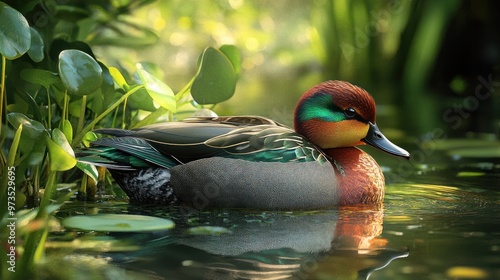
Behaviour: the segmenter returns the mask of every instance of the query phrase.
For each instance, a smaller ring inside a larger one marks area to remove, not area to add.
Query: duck
[[[131,204],[148,205],[181,205],[200,210],[208,208],[235,208],[275,210],[312,209],[357,205],[378,205],[384,200],[385,180],[381,169],[373,157],[356,146],[370,145],[391,155],[408,159],[411,154],[387,139],[376,124],[376,108],[374,99],[367,91],[346,81],[330,80],[314,86],[305,92],[298,100],[293,117],[294,129],[265,117],[253,116],[216,116],[190,117],[180,121],[158,123],[130,130],[111,128],[96,129],[96,133],[107,135],[92,142],[90,147],[81,149],[76,155],[79,161],[106,168],[128,197]]]

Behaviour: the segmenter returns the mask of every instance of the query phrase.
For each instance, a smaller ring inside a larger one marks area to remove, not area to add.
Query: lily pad
[[[87,231],[114,232],[134,232],[157,231],[172,229],[175,225],[173,221],[166,219],[156,217],[137,215],[113,214],[103,214],[101,215],[85,215],[70,217],[63,220],[62,223],[66,228],[77,229]]]
[[[224,227],[212,226],[198,226],[196,227],[188,228],[187,233],[193,235],[215,235],[230,234],[233,232],[232,231]]]

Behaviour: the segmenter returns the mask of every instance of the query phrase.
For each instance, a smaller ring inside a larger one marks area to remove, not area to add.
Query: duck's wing
[[[291,129],[266,118],[250,116],[239,116],[237,117],[204,117],[190,118],[180,122],[169,122],[156,124],[133,130],[105,129],[96,130],[96,132],[115,136],[114,138],[106,138],[93,142],[99,146],[112,147],[119,150],[160,166],[170,165],[172,160],[166,162],[165,157],[180,162],[187,162],[203,158],[218,156],[222,157],[239,158],[254,161],[280,161],[284,162],[295,161],[326,161],[321,152],[301,136],[297,134]],[[140,148],[136,147],[132,139],[138,139]]]

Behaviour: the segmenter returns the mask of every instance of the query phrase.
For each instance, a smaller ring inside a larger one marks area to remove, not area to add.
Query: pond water
[[[384,205],[379,209],[346,208],[303,212],[282,212],[219,210],[202,212],[176,207],[165,208],[132,206],[124,203],[112,204],[105,202],[83,205],[78,203],[68,204],[58,214],[60,218],[85,213],[126,213],[147,215],[172,219],[177,224],[173,230],[151,233],[62,233],[53,235],[48,245],[48,255],[57,256],[64,251],[64,261],[69,262],[72,274],[99,279],[367,279],[500,279],[500,164],[498,158],[474,158],[450,157],[444,153],[433,157],[433,162],[420,165],[401,181],[388,181]],[[383,158],[382,164],[389,180],[401,162]],[[58,270],[61,262],[51,262],[60,264],[48,270]],[[72,246],[60,246],[67,242]]]

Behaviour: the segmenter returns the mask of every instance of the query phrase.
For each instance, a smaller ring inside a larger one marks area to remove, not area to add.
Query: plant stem
[[[47,237],[48,231],[48,223],[49,219],[46,209],[50,202],[50,199],[55,188],[55,180],[57,171],[50,171],[42,200],[39,208],[38,213],[35,219],[44,222],[44,225],[39,229],[34,231],[27,234],[25,241],[24,252],[21,258],[19,263],[19,267],[23,267],[24,276],[29,275],[35,271],[33,266],[43,255],[45,243]]]
[[[94,126],[108,114],[116,108],[122,102],[126,99],[132,94],[139,90],[140,89],[144,87],[142,86],[139,86],[132,88],[129,92],[125,93],[122,97],[109,107],[84,128],[75,136],[73,142],[73,146],[78,145],[81,141],[87,132],[91,130]]]
[[[0,132],[3,136],[2,130],[2,126],[4,121],[3,104],[7,105],[6,97],[5,92],[6,69],[6,58],[2,55],[1,77],[0,94]],[[4,155],[2,151],[0,151],[0,166],[3,170],[3,168],[5,164],[5,159]]]
[[[143,119],[136,123],[130,126],[130,129],[140,127],[154,123],[156,120],[165,114],[169,112],[168,110],[162,107],[160,107],[155,111],[151,113]]]
[[[126,108],[128,98],[127,97],[123,103],[122,121],[121,128],[124,129],[125,129],[125,124]]]
[[[67,119],[67,113],[68,109],[67,109],[69,102],[68,98],[67,89],[64,94],[63,105],[63,111],[61,117],[61,123],[65,120]]]
[[[192,78],[176,95],[175,93],[175,98],[177,103],[189,92],[194,81],[196,77],[196,74],[195,77]]]
[[[50,171],[44,191],[41,201],[38,215],[36,217],[41,218],[45,217],[46,213],[45,212],[45,208],[49,205],[52,194],[54,192],[55,188],[55,183],[56,171]]]
[[[76,130],[76,134],[78,134],[83,128],[84,123],[85,119],[85,112],[87,100],[87,96],[85,94],[82,98],[82,102],[80,110],[80,115],[78,121],[77,127]]]
[[[4,209],[7,213],[7,196],[8,190],[9,174],[8,170],[11,170],[13,167],[15,172],[15,166],[14,164],[17,153],[17,151],[19,144],[22,131],[22,123],[18,128],[14,136],[8,155],[6,163],[7,165],[7,169],[5,169],[3,175],[0,187],[0,204],[4,206],[0,212],[0,219],[4,217]]]
[[[49,89],[48,87],[46,88],[47,98],[48,120],[48,129],[51,130],[52,114],[51,110],[51,106],[50,97]]]

